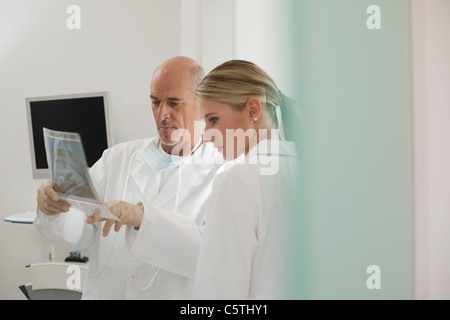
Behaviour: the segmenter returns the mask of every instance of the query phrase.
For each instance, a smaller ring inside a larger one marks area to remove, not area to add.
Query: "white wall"
[[[289,53],[286,47],[286,39],[290,34],[289,26],[285,20],[286,8],[290,0],[182,0],[182,54],[193,58],[200,62],[207,72],[223,62],[233,59],[242,59],[251,61],[259,65],[269,73],[285,91],[294,91],[286,77],[290,74]]]
[[[446,0],[412,0],[412,12],[413,68],[414,73],[413,82],[415,151],[415,296],[419,299],[450,299],[450,234],[449,230],[450,222],[450,143],[450,40],[449,36],[450,24],[448,17],[450,10],[450,2]]]
[[[182,0],[182,54],[193,58],[200,62],[207,72],[223,62],[233,59],[242,59],[251,61],[259,65],[273,77],[281,89],[288,94],[296,90],[289,79],[291,75],[289,50],[286,46],[286,38],[293,34],[286,22],[285,17],[290,0]]]
[[[15,213],[31,210],[35,207],[36,190],[43,181],[32,179],[30,152],[25,104],[26,97],[105,91],[110,91],[111,116],[113,136],[116,143],[155,135],[156,131],[149,101],[149,93],[151,74],[158,64],[171,57],[181,55],[181,0],[150,1],[132,0],[79,0],[75,1],[63,0],[58,1],[48,0],[1,0],[0,5],[0,138],[2,149],[0,160],[0,219]],[[46,250],[38,250],[34,245],[37,239],[34,231],[7,228],[2,224],[0,228],[0,299],[10,299],[23,298],[17,287],[30,280],[28,271],[23,266],[39,261],[46,254]],[[77,4],[81,9],[81,30],[68,30],[66,26],[67,6]]]
[[[182,0],[182,55],[188,56],[198,61],[204,68],[207,73],[220,64],[228,60],[235,58],[236,46],[236,29],[235,12],[237,4],[241,2],[236,0]]]
[[[236,39],[236,58],[251,61],[257,64],[265,70],[274,79],[281,91],[290,96],[295,90],[294,85],[290,80],[292,77],[292,60],[290,54],[288,37],[293,36],[293,30],[289,30],[289,24],[286,19],[287,7],[291,1],[281,0],[236,0],[236,31],[235,35]]]

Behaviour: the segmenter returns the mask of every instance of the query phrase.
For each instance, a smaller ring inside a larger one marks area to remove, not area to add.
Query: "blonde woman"
[[[195,297],[199,299],[268,299],[287,298],[286,293],[285,281],[288,274],[288,257],[285,248],[289,243],[286,239],[286,227],[289,226],[293,208],[288,205],[291,195],[295,193],[298,159],[295,145],[280,138],[278,129],[281,118],[291,120],[296,111],[279,90],[272,78],[258,66],[250,62],[238,60],[232,60],[219,66],[209,73],[197,89],[197,96],[201,114],[206,124],[205,138],[213,142],[215,147],[222,153],[225,160],[236,162],[233,167],[215,178],[208,208],[202,244],[199,255],[194,287]],[[286,139],[290,138],[289,127],[285,127]]]

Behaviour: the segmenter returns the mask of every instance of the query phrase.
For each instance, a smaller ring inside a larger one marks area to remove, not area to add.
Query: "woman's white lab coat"
[[[218,166],[213,164],[218,154],[211,144],[205,144],[191,156],[185,157],[181,163],[162,170],[155,167],[144,158],[141,151],[149,147],[157,148],[159,138],[122,143],[104,152],[103,157],[89,170],[92,180],[99,194],[103,196],[105,202],[113,200],[122,200],[132,203],[144,202],[144,218],[139,230],[125,226],[117,233],[112,230],[106,238],[102,237],[103,222],[92,225],[85,224],[86,213],[73,209],[56,217],[48,217],[39,212],[35,223],[39,231],[57,246],[71,250],[92,247],[87,278],[84,288],[83,299],[188,299],[192,297],[192,288],[201,236],[199,227],[204,220],[205,212],[205,203],[211,192],[212,179]]]
[[[286,298],[287,290],[285,283],[289,265],[287,253],[289,227],[294,209],[290,204],[296,188],[299,161],[294,144],[289,142],[265,140],[250,151],[244,159],[225,172],[216,176],[208,210],[194,287],[194,298],[199,299],[271,299]],[[268,163],[273,169],[264,170]],[[269,148],[263,148],[268,143]]]

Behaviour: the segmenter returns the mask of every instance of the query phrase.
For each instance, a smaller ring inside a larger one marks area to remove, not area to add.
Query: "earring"
[[[255,123],[256,122],[259,120],[256,116],[254,119]]]

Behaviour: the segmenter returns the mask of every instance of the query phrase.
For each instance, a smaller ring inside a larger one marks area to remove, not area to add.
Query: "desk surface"
[[[34,230],[34,226],[33,223],[36,217],[36,212],[34,211],[26,211],[28,212],[19,213],[6,217],[3,219],[3,223],[4,227],[11,229],[15,229]]]

